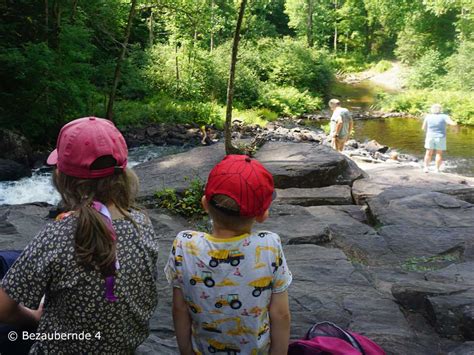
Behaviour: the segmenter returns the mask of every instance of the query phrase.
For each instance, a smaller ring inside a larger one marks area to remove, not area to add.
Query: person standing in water
[[[353,121],[350,113],[348,109],[341,107],[340,101],[336,99],[331,99],[329,102],[329,107],[333,112],[332,116],[330,120],[330,137],[332,140],[332,146],[336,151],[342,152],[345,144],[349,138],[353,128]]]
[[[429,173],[429,167],[434,152],[436,151],[436,157],[435,161],[436,167],[436,171],[439,173],[442,162],[442,155],[446,148],[446,124],[454,126],[458,124],[452,120],[448,115],[442,113],[442,106],[439,104],[434,104],[431,108],[431,113],[426,115],[423,122],[422,129],[426,132],[425,145],[426,152],[424,160],[424,172]]]

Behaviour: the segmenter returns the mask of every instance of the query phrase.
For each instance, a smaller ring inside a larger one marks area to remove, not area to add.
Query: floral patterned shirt
[[[130,354],[148,336],[149,330],[148,322],[157,303],[156,276],[156,266],[158,250],[158,242],[150,221],[142,212],[132,211],[131,218],[136,222],[138,229],[127,219],[112,220],[117,236],[117,250],[120,267],[116,278],[115,291],[119,301],[110,303],[105,298],[105,281],[98,271],[86,269],[77,263],[75,256],[74,237],[78,218],[73,215],[49,224],[34,238],[2,280],[2,287],[12,299],[32,309],[37,309],[41,299],[45,295],[44,311],[37,332],[42,340],[35,342],[30,353],[62,354]],[[66,340],[52,340],[55,333],[70,334]],[[89,340],[79,337],[81,333],[91,335]]]
[[[175,287],[181,288],[188,305],[192,319],[192,340],[194,350],[197,354],[223,352],[229,354],[267,354],[270,347],[270,332],[269,307],[272,293],[284,292],[291,283],[292,277],[285,260],[279,236],[271,232],[259,232],[226,239],[215,238],[203,232],[185,231],[176,236],[165,271],[168,281]]]

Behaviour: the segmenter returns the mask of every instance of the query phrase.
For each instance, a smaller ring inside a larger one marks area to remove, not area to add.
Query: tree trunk
[[[212,52],[214,48],[214,0],[211,0],[211,20],[210,43],[210,52]]]
[[[148,20],[149,32],[149,46],[152,47],[154,43],[154,16],[153,9],[150,9],[150,15]]]
[[[46,44],[48,44],[49,38],[49,4],[48,0],[46,0],[44,1],[45,11],[45,38]]]
[[[313,36],[313,0],[307,0],[308,11],[307,22],[307,39],[308,47],[313,47],[314,43]]]
[[[240,39],[240,32],[244,14],[247,0],[241,0],[240,8],[237,21],[233,42],[231,58],[229,77],[227,91],[227,99],[225,129],[225,146],[226,154],[234,154],[239,153],[238,149],[232,145],[232,134],[231,130],[232,126],[232,111],[234,88],[234,84],[236,64],[237,61],[238,47]]]
[[[176,83],[176,92],[177,94],[179,90],[180,76],[179,67],[178,50],[179,46],[179,42],[176,42],[175,47],[175,65]]]
[[[75,19],[75,17],[77,9],[78,0],[74,0],[73,3],[71,15],[71,21],[74,25]]]
[[[334,52],[337,53],[338,32],[337,19],[338,1],[339,0],[334,0],[335,15],[334,30],[334,45],[333,43]]]
[[[127,25],[125,32],[125,37],[122,46],[121,52],[117,60],[114,76],[113,82],[110,94],[109,99],[106,116],[108,120],[113,120],[113,107],[117,88],[120,77],[121,71],[121,66],[126,54],[129,39],[136,6],[137,0],[132,0],[129,13]]]

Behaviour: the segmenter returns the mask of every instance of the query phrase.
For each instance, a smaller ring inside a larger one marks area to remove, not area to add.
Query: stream
[[[410,154],[422,159],[425,153],[424,144],[424,133],[421,129],[422,119],[398,117],[396,118],[358,120],[354,121],[355,139],[362,142],[374,139],[380,143],[400,152]],[[447,150],[444,155],[444,171],[469,176],[474,176],[474,126],[458,126],[454,127],[448,126],[447,133]],[[350,110],[369,110],[375,103],[379,92],[387,90],[368,81],[364,81],[357,84],[351,84],[337,83],[333,89],[333,95],[341,100]]]

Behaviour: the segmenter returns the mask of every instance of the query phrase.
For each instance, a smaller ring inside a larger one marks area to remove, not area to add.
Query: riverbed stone
[[[427,297],[428,307],[428,315],[435,328],[440,335],[457,340],[474,340],[474,332],[472,327],[474,323],[474,312],[471,311],[474,309],[474,289],[470,289],[464,292],[448,295],[444,295]]]
[[[448,355],[474,355],[474,341],[469,341],[471,342],[466,342],[459,346],[457,346],[450,350],[447,354]]]
[[[335,185],[327,187],[300,189],[296,188],[282,189],[277,189],[277,198],[275,202],[279,202],[285,204],[290,204],[304,206],[333,205],[349,205],[353,203],[350,186],[346,185]]]
[[[309,143],[268,142],[254,155],[273,175],[276,187],[281,189],[292,188],[311,188],[328,186],[333,185],[351,185],[356,180],[365,176],[364,172],[353,162],[348,158],[327,146]]]
[[[377,152],[384,153],[389,149],[389,147],[381,144],[375,140],[372,140],[365,144],[365,149],[370,152],[373,153]]]
[[[26,167],[29,166],[32,150],[31,146],[27,139],[22,135],[7,129],[0,128],[0,159],[12,160]],[[0,166],[0,172],[2,169]]]
[[[421,166],[415,166],[404,164],[383,163],[376,166],[372,164],[359,164],[363,170],[368,174],[368,178],[355,180],[352,187],[353,196],[356,203],[362,204],[368,199],[378,195],[386,189],[395,188],[400,189],[409,187],[427,191],[427,192],[434,191],[452,195],[467,202],[474,203],[474,178],[444,173],[423,173]]]
[[[429,343],[419,338],[411,328],[395,302],[390,298],[374,289],[366,278],[356,270],[341,250],[312,245],[291,245],[284,248],[285,254],[293,274],[293,282],[289,292],[293,324],[291,331],[292,338],[301,338],[314,323],[322,321],[331,321],[342,327],[364,334],[378,343],[389,354],[425,354],[434,353],[437,346],[436,342]]]
[[[425,274],[425,278],[430,281],[441,283],[448,283],[455,284],[468,285],[474,288],[474,262],[472,261],[470,262],[465,262],[456,264],[452,264],[444,268],[428,272]]]
[[[0,159],[0,181],[13,181],[18,180],[24,177],[31,177],[31,171],[28,166],[24,165],[12,160]]]
[[[48,218],[48,217],[51,206],[45,203],[35,203],[31,204],[27,204],[11,206],[0,206],[0,250],[22,250],[45,225],[52,220]]]
[[[225,155],[224,145],[221,143],[208,146],[195,148],[189,151],[182,153],[151,160],[147,162],[135,166],[134,170],[137,174],[140,180],[140,188],[139,197],[144,198],[152,196],[160,189],[171,188],[180,191],[188,188],[192,179],[200,179],[205,182],[210,171]]]

